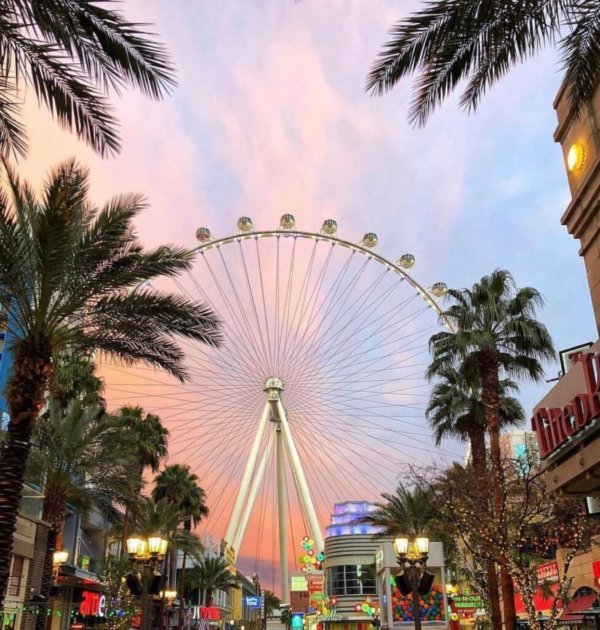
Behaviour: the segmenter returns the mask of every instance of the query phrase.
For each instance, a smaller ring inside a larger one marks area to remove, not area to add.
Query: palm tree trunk
[[[180,577],[179,594],[179,603],[180,601],[179,612],[178,625],[180,629],[183,627],[184,615],[184,600],[185,578],[186,570],[187,554],[185,551],[183,554],[182,569]]]
[[[492,474],[494,506],[493,512],[495,524],[499,529],[502,536],[506,539],[506,527],[503,516],[504,496],[504,474],[500,441],[499,381],[498,374],[498,366],[496,362],[488,361],[482,367],[482,398],[485,408],[487,425],[490,436],[490,456],[492,463]],[[512,579],[506,568],[507,559],[501,563],[500,576],[500,584],[502,595],[502,604],[504,615],[504,626],[506,630],[514,630],[516,626],[516,615],[514,599],[514,589]]]
[[[205,598],[205,604],[207,608],[211,606],[212,604],[212,590],[214,590],[210,587],[206,587]]]
[[[48,601],[52,590],[53,580],[53,553],[59,549],[62,541],[62,535],[66,513],[67,496],[62,492],[46,486],[44,503],[42,516],[42,520],[52,525],[48,534],[41,582],[40,595]],[[39,615],[36,620],[36,630],[43,630],[47,625],[48,620],[45,616]]]
[[[0,607],[4,601],[9,577],[12,545],[16,526],[27,462],[31,445],[31,437],[34,425],[43,407],[45,391],[51,369],[50,348],[41,343],[28,343],[22,342],[14,352],[12,374],[7,388],[6,395],[11,420],[8,426],[6,440],[2,448],[0,458]]]
[[[502,617],[500,605],[499,588],[498,577],[494,560],[486,560],[486,569],[488,594],[490,613],[490,621],[494,630],[500,630],[502,626]],[[483,428],[474,424],[469,431],[468,435],[471,447],[472,465],[479,479],[487,479],[485,432]],[[485,500],[489,503],[490,499],[489,494]]]

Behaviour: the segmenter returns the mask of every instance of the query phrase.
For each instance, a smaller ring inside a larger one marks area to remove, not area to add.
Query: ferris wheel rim
[[[455,332],[454,326],[438,303],[435,297],[430,290],[419,282],[407,271],[395,262],[378,253],[371,248],[339,237],[321,232],[312,232],[305,230],[279,228],[267,230],[252,230],[229,235],[224,237],[213,238],[191,249],[193,253],[202,254],[211,249],[234,243],[253,239],[257,241],[261,238],[299,237],[319,241],[324,241],[350,249],[377,261],[405,279],[421,295],[422,299],[434,309],[447,329],[451,332]]]

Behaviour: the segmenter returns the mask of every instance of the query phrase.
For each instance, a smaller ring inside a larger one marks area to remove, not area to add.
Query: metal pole
[[[315,541],[318,551],[324,550],[324,542],[323,537],[304,471],[301,462],[287,419],[286,413],[280,398],[273,402],[276,410],[276,417],[280,423],[288,452],[290,461],[290,465],[293,471],[298,493],[306,513],[311,536]]]
[[[415,630],[421,630],[421,618],[418,587],[419,587],[418,571],[417,567],[412,566],[408,569],[410,573],[410,581],[412,589],[413,599],[413,616],[414,620]]]
[[[287,545],[287,528],[286,509],[288,504],[287,495],[285,467],[285,446],[283,437],[281,431],[281,423],[277,423],[276,431],[277,447],[277,482],[278,504],[279,543],[281,578],[281,593],[282,603],[290,604],[290,588],[288,570]]]
[[[248,496],[246,505],[244,507],[241,520],[234,538],[230,543],[232,544],[237,556],[237,552],[241,547],[250,517],[253,510],[257,495],[264,477],[269,457],[272,449],[274,432],[272,432],[264,452],[253,479]]]
[[[270,411],[270,404],[267,402],[263,411],[245,470],[242,479],[239,492],[237,496],[225,536],[225,541],[231,545],[233,540],[238,538],[237,534],[239,529],[242,510],[246,504],[251,480],[255,468],[260,446]],[[235,557],[237,557],[238,550],[234,548]]]
[[[149,579],[147,567],[144,567],[142,571],[142,586],[141,609],[142,620],[141,621],[142,630],[151,630],[150,608],[149,604],[148,581]]]

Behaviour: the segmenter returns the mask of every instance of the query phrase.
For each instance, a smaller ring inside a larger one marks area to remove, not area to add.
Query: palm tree
[[[426,411],[438,446],[443,438],[449,436],[469,441],[473,468],[479,478],[484,480],[487,476],[485,430],[486,426],[485,409],[482,400],[481,386],[476,374],[467,374],[451,366],[443,366],[436,374],[429,373],[430,379],[434,376],[439,380],[433,387],[429,404]],[[509,391],[518,391],[518,385],[509,379],[501,379],[500,384],[500,404],[501,426],[504,427],[521,423],[525,416],[522,406],[515,398],[508,396]],[[492,560],[486,562],[487,583],[492,624],[498,628],[501,624],[500,600],[498,588],[498,578],[495,564]],[[489,502],[489,496],[482,499]]]
[[[191,532],[192,524],[196,526],[209,512],[208,508],[205,503],[206,497],[204,490],[198,485],[199,479],[196,475],[190,472],[190,467],[186,465],[175,464],[166,467],[155,479],[155,484],[152,494],[155,501],[163,499],[173,506],[182,516],[184,529]],[[187,555],[183,553],[181,578],[179,582],[179,600],[183,602]],[[173,581],[176,573],[177,550],[173,549],[171,555],[171,587],[175,586]],[[183,605],[179,606],[179,625],[183,627]]]
[[[162,423],[159,417],[151,413],[147,413],[139,406],[126,405],[120,408],[118,413],[122,427],[135,436],[136,448],[136,457],[138,464],[141,484],[144,471],[148,468],[154,473],[158,471],[161,461],[168,455],[168,438],[169,432]]]
[[[281,605],[281,601],[273,592],[269,590],[265,590],[263,594],[264,600],[264,609],[266,618],[272,618],[275,610],[280,609]]]
[[[144,484],[144,471],[148,468],[154,473],[158,471],[161,461],[168,455],[167,444],[169,432],[163,425],[159,417],[150,413],[146,414],[140,406],[122,406],[118,413],[122,428],[128,431],[135,442],[136,458],[139,472],[136,482],[139,494]],[[120,551],[120,557],[124,554],[131,512],[129,504],[125,504],[124,523]]]
[[[93,508],[114,521],[118,518],[113,504],[128,502],[137,477],[137,468],[134,457],[135,452],[132,442],[126,439],[114,418],[106,415],[100,406],[85,406],[75,397],[63,409],[54,399],[50,400],[48,410],[36,425],[34,433],[34,447],[29,458],[27,475],[34,481],[43,484],[44,494],[42,520],[50,524],[40,594],[44,599],[49,597],[52,584],[52,562],[54,550],[61,548],[61,542],[68,504],[83,514]],[[44,628],[45,620],[38,616],[38,626]]]
[[[394,493],[382,493],[382,498],[386,501],[377,503],[377,510],[365,516],[360,518],[360,522],[370,524],[378,528],[380,536],[391,537],[402,535],[413,537],[424,535],[432,535],[434,531],[434,516],[425,489],[419,486],[408,488],[401,482],[399,482]]]
[[[178,548],[197,561],[201,560],[204,547],[196,534],[180,526],[181,520],[181,514],[170,505],[166,500],[155,501],[150,497],[141,497],[136,510],[136,532],[145,537],[155,534],[159,534],[167,540],[169,549]]]
[[[146,252],[135,237],[132,222],[144,205],[141,197],[133,195],[118,196],[99,212],[88,197],[88,172],[71,160],[53,172],[39,197],[7,167],[7,191],[0,196],[0,301],[11,314],[9,321],[13,365],[5,396],[11,418],[0,456],[0,601],[4,598],[9,572],[10,553],[33,429],[44,406],[46,393],[53,371],[53,360],[68,350],[75,354],[99,353],[128,364],[139,362],[163,369],[183,381],[189,376],[183,363],[183,354],[174,337],[181,336],[214,345],[220,344],[219,321],[207,307],[184,298],[141,287],[142,283],[164,276],[173,276],[190,267],[193,254],[186,250],[165,246]]]
[[[61,125],[71,130],[102,155],[118,152],[120,143],[115,121],[107,97],[109,90],[117,93],[127,84],[137,87],[146,95],[159,99],[174,86],[174,73],[165,49],[137,24],[130,22],[107,2],[90,2],[86,0],[0,0],[0,88],[0,155],[6,156],[10,153],[24,155],[27,150],[26,132],[21,119],[23,113],[22,86],[33,88],[39,102],[44,104]]]
[[[204,556],[188,573],[187,581],[190,587],[200,589],[204,594],[204,602],[207,607],[212,606],[213,594],[216,590],[227,590],[238,587],[238,580],[231,571],[228,562],[223,557]]]
[[[481,476],[486,475],[486,453],[485,434],[487,426],[480,384],[477,379],[476,375],[472,375],[470,384],[469,377],[452,366],[444,366],[435,376],[438,380],[434,385],[426,412],[433,430],[436,443],[439,447],[444,437],[452,437],[469,442],[473,468]],[[520,425],[525,420],[525,413],[519,401],[507,393],[519,391],[517,384],[509,379],[503,379],[499,382],[500,390],[500,428]]]
[[[438,105],[461,83],[467,81],[460,103],[466,110],[474,110],[487,90],[515,65],[533,56],[545,45],[555,45],[562,55],[566,84],[572,109],[577,113],[591,98],[600,81],[600,22],[598,18],[598,3],[591,0],[524,0],[517,2],[505,0],[433,0],[420,9],[401,20],[391,30],[391,36],[371,69],[367,82],[367,90],[377,94],[390,90],[405,76],[417,73],[418,77],[409,115],[410,121],[423,125]]]
[[[503,479],[500,442],[500,429],[502,425],[500,376],[511,378],[528,378],[538,383],[543,377],[542,361],[548,361],[556,356],[547,328],[535,319],[536,309],[544,303],[538,291],[530,287],[517,289],[510,272],[496,269],[491,275],[484,277],[470,289],[450,290],[447,297],[453,302],[443,315],[453,324],[453,332],[439,332],[429,340],[433,357],[427,375],[434,375],[457,365],[466,374],[476,374],[481,384],[481,397],[485,411],[486,424],[490,437],[490,457],[493,467],[494,511],[501,527]],[[512,580],[506,569],[502,566],[501,577],[505,624],[512,628],[516,623]]]

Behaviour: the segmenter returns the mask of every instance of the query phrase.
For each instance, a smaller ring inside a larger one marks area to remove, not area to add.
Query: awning
[[[578,597],[570,601],[569,603],[564,609],[561,615],[561,621],[566,616],[578,613],[591,608],[598,600],[598,593],[592,593],[594,594],[585,595]]]

